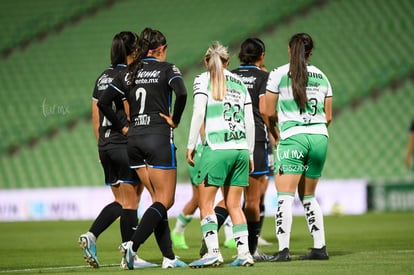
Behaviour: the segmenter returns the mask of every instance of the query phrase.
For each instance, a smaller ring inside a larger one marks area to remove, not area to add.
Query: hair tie
[[[163,44],[165,45],[162,45],[154,49],[150,49],[148,50],[148,54],[152,54],[152,53],[157,51],[160,50],[161,50],[167,47],[167,44]]]

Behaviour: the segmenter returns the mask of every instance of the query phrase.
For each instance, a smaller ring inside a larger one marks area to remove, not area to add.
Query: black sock
[[[140,245],[146,241],[148,237],[152,234],[164,216],[166,216],[166,210],[164,206],[159,202],[155,202],[147,209],[143,215],[139,224],[131,239],[133,242],[133,248],[132,246],[133,251],[137,251]]]
[[[158,245],[161,251],[163,256],[172,260],[175,259],[175,255],[172,249],[172,243],[170,234],[170,230],[168,220],[167,212],[165,212],[165,214],[163,218],[158,224],[158,225],[154,230],[154,234]]]
[[[96,238],[104,231],[120,216],[122,211],[122,207],[119,203],[114,201],[103,208],[100,213],[94,221],[89,230],[91,232],[95,235]]]
[[[265,216],[265,206],[264,204],[260,204],[260,229],[259,236],[263,225],[263,223]]]
[[[254,254],[257,248],[258,244],[258,239],[260,232],[260,222],[258,221],[256,222],[249,222],[247,223],[248,227],[248,238],[249,250],[252,255]]]
[[[215,213],[217,217],[218,225],[218,229],[216,230],[219,230],[224,223],[227,218],[229,214],[226,208],[221,207],[217,206],[214,209]]]
[[[126,242],[130,240],[131,240],[132,236],[134,233],[138,225],[137,209],[122,209],[122,212],[120,220],[120,228],[121,232],[122,242]]]

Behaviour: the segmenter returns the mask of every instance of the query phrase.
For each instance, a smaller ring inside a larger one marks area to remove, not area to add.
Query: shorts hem
[[[120,183],[129,184],[139,184],[140,182],[141,181],[127,180],[120,180]]]
[[[137,169],[146,167],[146,165],[144,164],[142,165],[130,165],[129,167],[132,169]]]
[[[153,165],[155,166],[151,166],[152,168],[161,169],[167,170],[171,169],[175,169],[178,167],[174,166],[159,166]]]
[[[269,172],[269,170],[265,170],[267,171],[261,171],[255,172],[255,171],[249,174],[250,175],[267,175]]]
[[[105,183],[106,186],[115,186],[119,185],[121,181],[118,180],[118,181],[111,183]]]

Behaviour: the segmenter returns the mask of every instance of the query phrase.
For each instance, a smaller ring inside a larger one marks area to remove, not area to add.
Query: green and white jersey
[[[253,153],[254,141],[254,120],[251,105],[251,98],[247,89],[240,78],[236,75],[227,70],[224,70],[227,89],[225,97],[222,101],[218,101],[213,98],[210,87],[210,76],[209,72],[203,73],[195,78],[194,83],[194,102],[192,124],[190,130],[190,134],[188,148],[195,148],[197,134],[200,128],[200,124],[204,121],[205,132],[204,139],[204,143],[209,145],[212,150],[223,149],[248,149]]]
[[[267,91],[278,94],[277,112],[278,116],[278,122],[281,139],[285,139],[290,136],[301,133],[310,134],[322,134],[328,136],[326,116],[324,110],[325,97],[332,97],[332,89],[329,81],[325,74],[313,65],[307,65],[308,75],[308,81],[306,90],[308,101],[305,112],[301,113],[298,106],[293,97],[292,84],[292,79],[288,76],[289,68],[289,63],[270,71],[269,78],[267,84]]]

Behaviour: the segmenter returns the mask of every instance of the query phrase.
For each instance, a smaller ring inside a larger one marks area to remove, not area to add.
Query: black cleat
[[[273,257],[272,255],[268,255],[264,253],[257,248],[255,252],[252,256],[255,262],[263,262],[270,261]]]
[[[289,248],[284,248],[284,249],[274,254],[272,258],[268,261],[273,262],[286,262],[291,260],[291,257],[289,252]]]
[[[304,255],[298,257],[299,260],[328,260],[329,258],[329,256],[326,250],[326,246],[322,246],[324,247],[318,249],[316,248],[311,248],[311,250],[308,254]]]

